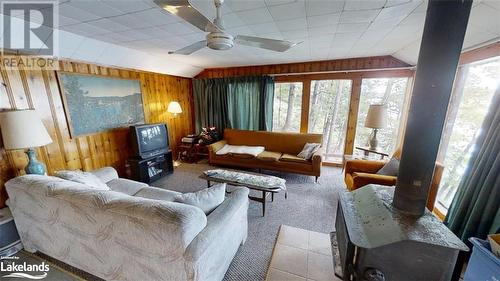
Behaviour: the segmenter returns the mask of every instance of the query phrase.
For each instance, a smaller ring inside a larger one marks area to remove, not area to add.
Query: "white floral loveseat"
[[[80,269],[107,280],[221,280],[239,247],[247,237],[248,190],[244,188],[238,189],[227,196],[223,203],[207,216],[202,210],[194,206],[173,202],[173,198],[179,193],[120,178],[113,168],[105,168],[92,172],[110,187],[112,191],[100,191],[91,189],[82,184],[47,176],[28,175],[15,178],[6,183],[6,188],[10,198],[9,204],[25,249],[31,252],[39,251]]]

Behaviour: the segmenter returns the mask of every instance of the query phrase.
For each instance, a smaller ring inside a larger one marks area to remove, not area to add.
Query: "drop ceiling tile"
[[[113,33],[109,33],[97,35],[92,36],[93,39],[99,40],[107,42],[114,42],[112,43],[121,42],[126,42],[132,40],[124,33],[119,33],[111,32]]]
[[[247,24],[255,24],[268,22],[272,22],[274,20],[273,19],[267,8],[259,8],[257,9],[249,10],[237,12],[236,13],[240,18],[241,20]]]
[[[195,33],[183,36],[181,36],[183,39],[189,42],[196,42],[201,41],[206,39],[206,33],[199,32],[201,33]],[[165,38],[168,39],[170,38]]]
[[[363,32],[369,27],[370,23],[347,23],[345,24],[339,24],[337,28],[337,32],[339,33],[358,32]]]
[[[488,6],[493,8],[500,12],[500,1],[496,0],[484,0],[481,2]]]
[[[103,3],[105,2],[97,1],[69,1],[59,6],[61,9],[61,6],[68,5],[77,9],[78,9],[82,10],[99,17],[107,17],[116,16],[122,14],[123,14],[123,12]]]
[[[277,26],[275,22],[268,22],[270,23],[266,23],[250,25],[249,28],[256,34],[280,34],[280,31]]]
[[[372,32],[381,29],[393,28],[399,25],[405,18],[406,17],[402,16],[400,17],[396,17],[388,19],[380,19],[377,17],[370,25],[367,32]]]
[[[240,18],[237,14],[233,13],[228,13],[230,14],[226,14],[222,15],[223,22],[223,26],[226,28],[232,28],[244,26],[245,24]]]
[[[423,26],[425,21],[426,13],[418,12],[413,12],[403,20],[401,22],[399,25],[404,26],[408,25],[419,26]]]
[[[403,4],[395,6],[384,8],[382,10],[378,16],[377,15],[377,19],[383,20],[385,19],[398,18],[407,16],[415,10],[420,4],[419,2],[411,2],[409,3]]]
[[[302,0],[265,0],[266,6],[274,6],[288,4],[295,3]]]
[[[422,2],[422,0],[388,0],[384,6],[385,7],[390,7],[405,4],[409,3],[413,1],[414,2]]]
[[[153,25],[138,17],[134,16],[134,14],[130,14],[132,15],[123,15],[111,18],[108,19],[111,20],[117,23],[125,26],[131,29],[144,28],[148,27],[153,26]]]
[[[65,30],[79,35],[88,36],[98,35],[100,34],[109,33],[109,31],[96,27],[86,23],[81,23],[79,24],[61,27],[62,30]]]
[[[344,6],[344,1],[342,0],[335,1],[309,0],[310,1],[306,1],[306,12],[307,16],[323,15],[326,14],[338,13],[342,11]]]
[[[113,8],[114,9],[118,10],[123,14],[127,13],[131,13],[145,10],[150,9],[154,7],[158,7],[152,1],[130,0],[101,0],[103,3]]]
[[[469,20],[469,24],[479,28],[485,31],[495,34],[500,35],[500,17],[498,11],[483,3],[482,3],[472,9]]]
[[[281,32],[285,40],[289,40],[295,42],[303,40],[308,37],[308,33],[307,30],[295,30],[291,31],[283,31]]]
[[[62,26],[77,24],[81,22],[81,21],[76,20],[71,18],[60,15],[58,17],[58,23],[59,27]]]
[[[287,4],[276,6],[272,6],[268,7],[268,9],[272,16],[274,20],[285,20],[299,18],[304,17],[306,16],[305,9],[305,3],[302,1],[298,1],[288,4]]]
[[[125,36],[129,39],[124,42],[129,41],[144,40],[146,39],[155,38],[156,36],[143,33],[139,31],[133,30],[129,30],[127,31],[121,32],[117,32],[114,34]]]
[[[343,11],[340,17],[340,23],[364,23],[373,21],[377,16],[380,12],[380,8],[376,10],[352,11]]]
[[[101,19],[95,21],[89,22],[88,23],[88,24],[103,30],[114,32],[119,32],[131,29],[126,26],[111,20],[104,18]]]
[[[176,22],[178,23],[174,23],[161,26],[161,28],[174,35],[186,35],[199,32],[200,30],[197,28],[188,23],[184,22]]]
[[[330,35],[335,34],[336,30],[336,26],[322,26],[324,27],[309,28],[308,31],[308,35],[309,37],[326,36]]]
[[[249,10],[252,10],[266,7],[265,1],[263,0],[226,0],[223,5],[226,5],[234,12]]]
[[[472,25],[468,25],[465,37],[464,39],[463,48],[464,49],[470,48],[487,41],[492,39],[491,38],[497,37],[496,36],[496,35],[487,31],[483,30]]]
[[[255,36],[256,34],[255,32],[251,30],[248,26],[244,26],[235,28],[227,29],[227,32],[234,36],[241,35]]]
[[[59,15],[61,15],[81,22],[85,21],[89,21],[99,19],[100,17],[96,15],[76,7],[72,6],[67,2],[58,6],[59,11]]]
[[[307,28],[307,22],[306,18],[299,18],[295,19],[282,21],[276,21],[276,24],[278,28],[281,32],[287,31],[298,30],[304,30],[304,32]]]
[[[331,14],[307,17],[307,26],[310,28],[325,26],[329,26],[336,25],[339,21],[340,17],[340,13],[334,13],[336,14]]]
[[[153,25],[161,25],[178,22],[180,21],[184,21],[184,20],[164,10],[159,8],[154,8],[156,9],[151,9],[139,12],[134,13],[129,15],[130,16],[148,23],[148,24]]]
[[[384,5],[386,2],[386,0],[374,0],[368,1],[364,0],[360,1],[355,0],[353,1],[347,1],[345,2],[344,11],[352,11],[373,10],[380,9],[385,6]]]
[[[170,36],[174,35],[162,26],[154,26],[152,27],[143,28],[139,29],[135,29],[134,31],[142,33],[148,35],[152,37],[164,38]]]
[[[327,36],[311,37],[308,39],[309,45],[310,43],[311,48],[327,48],[329,49],[333,41],[334,36],[332,34],[331,36]]]

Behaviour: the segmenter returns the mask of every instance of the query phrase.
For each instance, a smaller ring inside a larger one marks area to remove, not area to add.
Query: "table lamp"
[[[369,149],[376,150],[378,146],[377,131],[385,127],[387,122],[387,108],[385,104],[371,104],[369,108],[365,122],[364,126],[368,128],[373,128],[371,135],[370,133],[369,145]]]
[[[45,165],[36,159],[36,151],[32,148],[46,145],[53,142],[41,120],[34,110],[21,110],[19,111],[9,111],[0,113],[0,128],[2,135],[4,147],[7,150],[27,149],[26,152],[29,160],[28,164],[25,168],[26,174],[37,174],[42,175],[46,174],[46,170]]]
[[[175,118],[179,113],[182,113],[182,109],[179,103],[180,102],[175,101],[171,101],[168,106],[167,111],[168,112],[173,114]]]

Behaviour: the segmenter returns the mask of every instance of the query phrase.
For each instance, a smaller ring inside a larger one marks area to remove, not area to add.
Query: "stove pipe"
[[[401,211],[410,215],[420,216],[424,214],[425,209],[446,114],[465,33],[472,4],[472,0],[452,0],[448,1],[436,0],[430,0],[428,5],[424,29],[418,61],[416,74],[401,158],[397,184],[394,192],[393,206]]]

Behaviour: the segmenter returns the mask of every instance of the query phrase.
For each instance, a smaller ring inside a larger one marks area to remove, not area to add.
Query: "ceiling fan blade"
[[[177,54],[188,55],[201,49],[207,46],[207,44],[206,40],[201,40],[203,41],[200,41],[190,45],[178,50],[169,52],[169,54]]]
[[[255,47],[266,49],[279,52],[284,52],[293,47],[301,43],[294,43],[289,41],[272,39],[257,37],[241,35],[235,36],[235,41],[240,44]]]
[[[207,32],[215,32],[222,30],[218,26],[213,23],[202,14],[190,4],[189,0],[154,0],[155,3],[163,9],[173,14],[178,16],[201,30]]]

